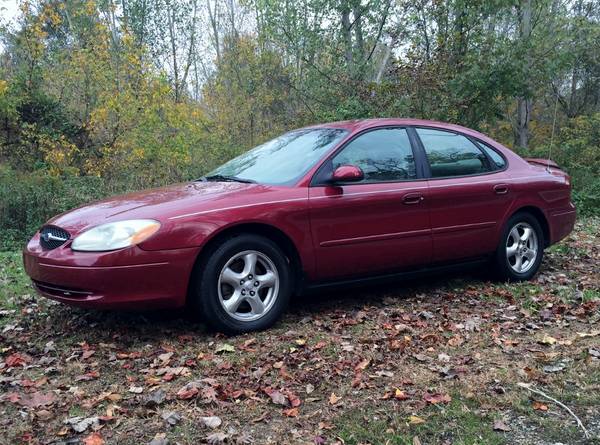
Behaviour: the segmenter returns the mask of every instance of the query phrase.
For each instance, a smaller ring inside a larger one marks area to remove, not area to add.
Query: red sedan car
[[[41,295],[72,305],[100,308],[136,308],[177,307],[189,304],[215,329],[235,333],[267,328],[280,317],[291,295],[312,287],[425,271],[473,261],[492,261],[498,276],[506,280],[527,280],[539,269],[544,249],[569,234],[576,217],[569,176],[550,161],[535,159],[525,160],[485,135],[456,125],[409,119],[375,119],[324,124],[292,131],[243,154],[196,181],[107,199],[65,213],[49,220],[24,248],[24,267]]]

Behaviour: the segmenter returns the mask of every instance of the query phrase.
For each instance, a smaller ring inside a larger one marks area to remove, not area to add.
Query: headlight
[[[159,221],[144,219],[138,220],[130,220],[114,222],[100,225],[86,231],[75,238],[71,246],[72,249],[78,251],[109,251],[135,245],[142,242],[158,231],[160,225]]]

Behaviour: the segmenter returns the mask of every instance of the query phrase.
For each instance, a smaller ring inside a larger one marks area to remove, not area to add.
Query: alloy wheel
[[[521,274],[525,273],[531,269],[535,263],[538,255],[538,237],[533,227],[529,224],[525,222],[519,222],[513,226],[508,235],[506,242],[506,255],[508,263],[512,270]]]
[[[222,269],[218,281],[218,294],[221,305],[229,316],[239,321],[254,321],[266,315],[272,308],[278,296],[280,283],[279,273],[274,263],[267,255],[255,250],[247,250],[236,254],[228,260]]]

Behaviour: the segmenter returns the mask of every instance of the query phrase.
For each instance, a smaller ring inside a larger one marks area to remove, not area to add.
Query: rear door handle
[[[417,194],[408,194],[403,197],[403,203],[409,205],[417,204],[421,203],[424,199],[423,195]]]
[[[504,184],[499,184],[494,186],[494,192],[499,195],[503,195],[508,193],[509,192],[509,188],[508,185]]]

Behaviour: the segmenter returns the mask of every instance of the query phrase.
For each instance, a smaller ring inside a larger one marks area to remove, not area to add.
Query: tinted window
[[[368,132],[351,141],[343,150],[333,158],[333,169],[341,165],[356,165],[363,170],[365,177],[364,182],[378,182],[406,180],[416,178],[415,161],[413,155],[409,138],[406,129],[387,128]]]
[[[481,150],[466,137],[458,134],[445,131],[429,129],[416,129],[417,132],[423,144],[430,165],[432,177],[446,177],[470,175],[491,171],[488,160]]]
[[[492,166],[494,170],[502,169],[506,166],[506,162],[502,156],[495,150],[485,144],[478,142],[481,147],[492,160],[493,164]]]
[[[339,129],[322,128],[318,129],[307,129],[292,131],[259,146],[233,159],[219,167],[206,176],[216,175],[231,176],[267,184],[284,184],[291,183],[297,180],[303,175],[347,134],[347,130]]]

